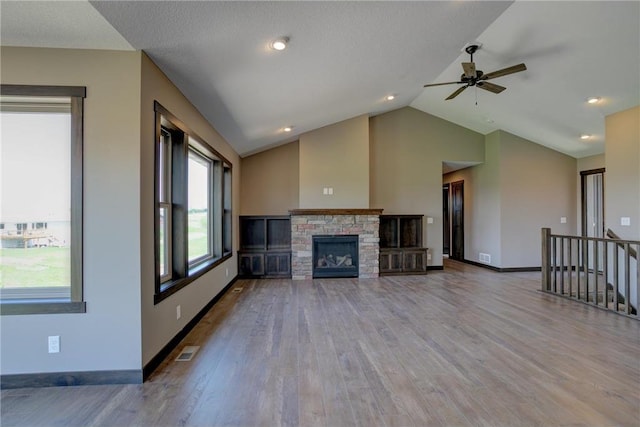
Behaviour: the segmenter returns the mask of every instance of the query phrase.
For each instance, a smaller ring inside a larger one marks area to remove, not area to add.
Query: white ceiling
[[[1,2],[0,42],[4,45],[144,50],[242,156],[297,138],[300,133],[363,114],[374,115],[408,105],[485,134],[499,128],[578,158],[603,152],[604,116],[640,104],[640,2],[474,1],[363,2],[169,1]],[[461,47],[475,40],[484,45],[474,56],[477,68],[487,72],[524,62],[529,70],[492,80],[509,88],[499,95],[470,88],[452,101],[444,100],[458,85],[422,89],[425,83],[457,80],[462,72],[460,62],[469,60]],[[289,49],[279,53],[270,49],[268,43],[281,35],[290,37]],[[602,96],[602,103],[592,106],[585,103],[587,96]],[[579,140],[581,132],[594,135],[588,142]],[[294,125],[293,133],[283,133],[283,126]],[[384,101],[387,94],[397,95],[394,101]]]

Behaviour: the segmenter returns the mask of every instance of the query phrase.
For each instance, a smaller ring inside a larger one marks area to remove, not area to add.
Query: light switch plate
[[[620,221],[621,226],[630,226],[630,217],[621,217],[621,223]]]
[[[561,217],[560,219],[560,223],[565,224],[567,222],[567,218],[565,217]]]

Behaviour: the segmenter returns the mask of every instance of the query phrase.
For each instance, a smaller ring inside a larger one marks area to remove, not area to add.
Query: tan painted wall
[[[357,117],[300,135],[299,146],[299,208],[369,208],[369,127],[367,115]],[[323,195],[323,188],[333,188],[333,195]]]
[[[140,262],[140,53],[129,52],[1,47],[1,82],[8,84],[87,86],[84,113],[84,291],[87,313],[77,314],[1,316],[1,374],[141,369],[140,316],[141,299],[140,284],[141,269]],[[46,342],[49,335],[59,335],[61,339],[61,353],[55,355],[47,354]]]
[[[142,359],[143,365],[147,364],[202,308],[224,288],[237,273],[237,263],[236,254],[238,237],[237,214],[235,212],[233,229],[234,237],[233,257],[158,304],[153,304],[154,286],[154,202],[154,160],[155,124],[154,99],[232,163],[233,195],[232,199],[233,209],[238,209],[241,171],[239,157],[227,143],[144,53],[142,59],[141,80],[142,80],[140,109],[141,127],[139,134],[141,159],[140,191],[141,207],[140,215],[142,224],[141,231],[142,305]],[[182,316],[180,320],[176,320],[176,305],[181,305]]]
[[[384,208],[384,213],[395,214],[422,214],[426,216],[423,226],[423,245],[430,248],[432,258],[429,265],[442,266],[442,161],[459,161],[480,162],[484,161],[484,137],[480,134],[409,107],[408,107],[370,118],[371,164],[370,202],[372,207]],[[433,224],[427,224],[426,217],[434,218]]]
[[[623,239],[640,240],[640,105],[632,108],[606,117],[605,122],[605,162],[606,166],[605,185],[605,229],[610,228]],[[621,217],[629,217],[631,221],[631,226],[621,226]]]
[[[496,131],[486,136],[485,150],[485,163],[443,176],[443,182],[465,181],[465,259],[479,263],[479,253],[491,255],[491,266],[502,268],[540,267],[540,228],[550,226],[555,233],[570,234],[575,230],[576,206],[576,159],[567,156],[503,131]],[[567,223],[561,224],[559,219],[563,216],[567,218]]]
[[[241,176],[240,215],[287,215],[288,211],[299,207],[299,143],[296,141],[241,159],[242,171]]]
[[[501,268],[522,267],[540,267],[540,252],[541,228],[550,227],[555,234],[572,234],[576,227],[576,159],[500,130],[501,230]],[[567,223],[561,223],[561,217],[566,217]]]

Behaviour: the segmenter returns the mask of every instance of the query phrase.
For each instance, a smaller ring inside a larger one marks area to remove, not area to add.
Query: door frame
[[[444,183],[443,186],[443,255],[450,255],[451,230],[450,213],[450,183]]]
[[[450,200],[451,222],[450,258],[462,261],[464,261],[464,180],[450,182]],[[456,240],[456,228],[454,222],[454,216],[458,206],[457,202],[459,202],[460,218],[459,230],[460,238]],[[456,187],[459,187],[461,196],[458,201],[454,196]],[[461,242],[461,247],[457,247],[457,241]]]

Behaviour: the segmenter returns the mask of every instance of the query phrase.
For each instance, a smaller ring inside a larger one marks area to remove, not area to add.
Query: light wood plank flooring
[[[514,426],[640,426],[640,322],[539,292],[540,273],[497,273],[448,260],[445,269],[420,276],[302,281],[280,280],[241,280],[233,286],[242,292],[227,292],[145,384],[4,390],[1,395],[2,426]],[[201,345],[192,362],[173,362],[183,345]]]

